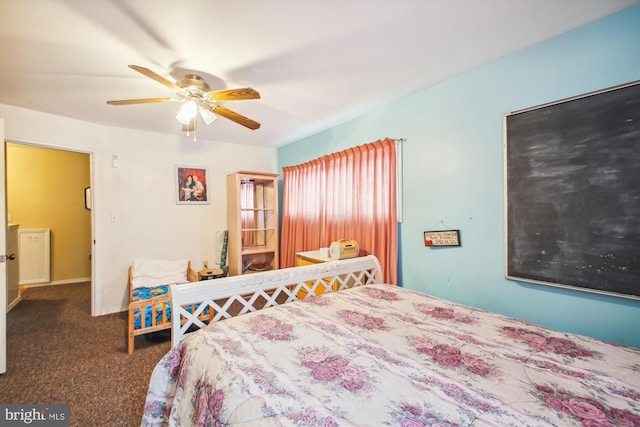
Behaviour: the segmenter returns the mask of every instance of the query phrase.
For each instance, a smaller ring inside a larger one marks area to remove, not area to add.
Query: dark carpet
[[[91,291],[89,282],[27,289],[22,296],[22,300],[7,315],[7,373],[0,375],[0,404],[68,404],[70,408],[70,426],[139,426],[150,376],[155,365],[170,348],[170,342],[161,336],[154,343],[143,336],[136,337],[134,354],[130,355],[126,352],[127,312],[95,317],[90,316]]]

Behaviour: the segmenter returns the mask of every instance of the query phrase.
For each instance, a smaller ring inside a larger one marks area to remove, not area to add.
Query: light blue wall
[[[566,331],[579,333],[640,348],[640,301],[506,280],[504,276],[505,265],[503,137],[503,119],[505,113],[640,79],[640,5],[611,16],[449,80],[342,125],[281,148],[278,152],[279,167],[301,163],[328,153],[386,137],[408,139],[404,145],[404,220],[401,227],[401,278],[405,287]],[[431,249],[424,246],[423,230],[442,228],[441,221],[449,227],[461,230],[462,247]]]

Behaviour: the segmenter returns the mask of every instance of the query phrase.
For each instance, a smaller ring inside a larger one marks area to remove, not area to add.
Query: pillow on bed
[[[133,288],[144,287],[150,287],[172,283],[188,282],[187,276],[188,260],[148,260],[136,259],[132,266],[132,282]]]

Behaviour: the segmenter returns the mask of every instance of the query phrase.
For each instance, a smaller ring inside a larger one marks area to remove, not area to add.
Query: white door
[[[5,155],[4,124],[4,119],[0,118],[0,189],[0,374],[6,373],[6,323],[7,301],[7,265],[5,261],[6,257],[6,187]]]

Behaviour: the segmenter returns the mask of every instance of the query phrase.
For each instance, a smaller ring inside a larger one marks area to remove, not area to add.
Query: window
[[[283,204],[281,250],[281,262],[283,267],[295,266],[295,253],[327,246],[333,241],[344,238],[357,240],[362,255],[372,254],[378,258],[382,266],[386,282],[395,284],[397,280],[397,212],[396,183],[396,142],[388,138],[321,157],[303,164],[283,168]]]

